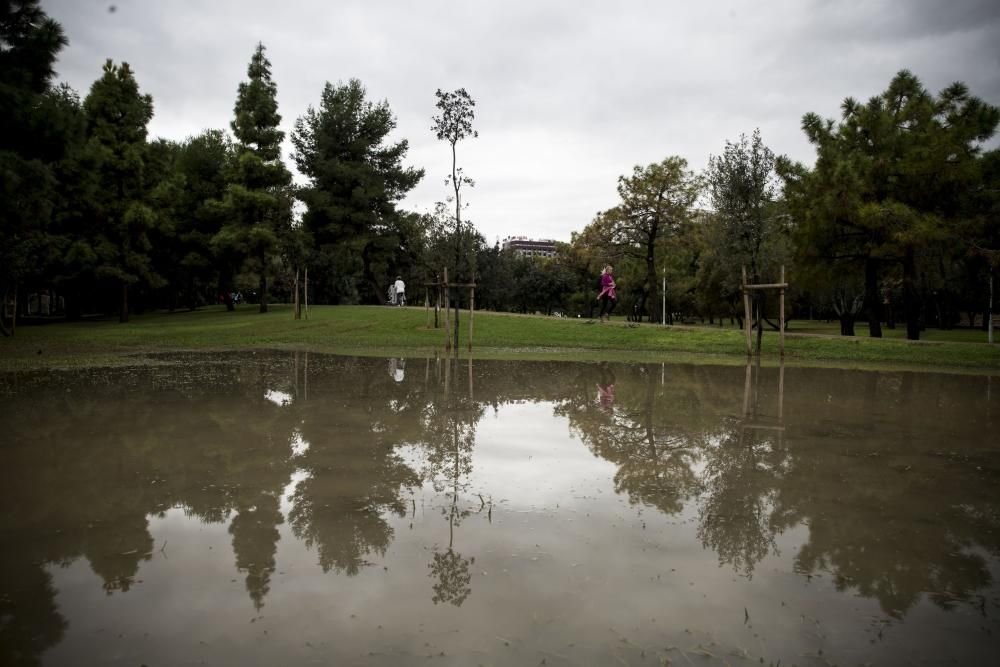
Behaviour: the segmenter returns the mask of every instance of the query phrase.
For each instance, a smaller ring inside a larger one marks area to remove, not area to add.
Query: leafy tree
[[[472,129],[475,101],[463,87],[449,92],[438,89],[435,94],[438,99],[436,106],[441,114],[432,117],[433,125],[431,129],[435,132],[438,139],[446,141],[450,144],[452,156],[452,170],[444,184],[453,186],[455,211],[454,221],[455,227],[455,280],[461,265],[462,245],[462,227],[461,212],[462,208],[461,189],[466,185],[473,188],[474,180],[464,174],[463,169],[457,166],[457,143],[465,138],[478,136],[478,131]]]
[[[15,321],[5,322],[5,312],[8,301],[16,308],[19,282],[39,269],[48,244],[47,229],[58,193],[51,163],[63,156],[67,142],[66,125],[58,121],[61,92],[52,90],[53,65],[59,51],[67,42],[60,25],[42,11],[37,0],[11,0],[0,5],[0,126],[3,130],[0,134],[0,330],[5,336],[13,333]]]
[[[597,216],[590,232],[594,240],[614,255],[633,258],[643,263],[645,270],[640,298],[642,311],[649,313],[650,321],[660,321],[660,315],[656,314],[658,302],[657,267],[657,244],[660,239],[677,232],[685,221],[689,220],[693,213],[693,207],[701,188],[700,179],[687,168],[687,160],[677,156],[671,156],[658,163],[635,167],[631,176],[619,176],[618,191],[621,201],[619,205]]]
[[[777,179],[774,154],[762,141],[759,130],[755,130],[751,138],[743,134],[735,144],[727,141],[722,156],[711,156],[707,176],[710,195],[719,226],[721,246],[720,250],[731,271],[735,272],[737,267],[748,266],[750,282],[759,283],[766,268],[772,268],[775,263],[784,263],[780,243],[784,219],[777,208]],[[763,293],[754,293],[754,299],[759,349],[761,332],[760,326],[763,308]]]
[[[87,140],[85,152],[92,167],[96,185],[88,213],[90,229],[86,237],[78,238],[75,251],[90,255],[94,278],[101,282],[117,285],[120,297],[118,310],[120,323],[129,320],[128,287],[142,281],[154,287],[162,283],[162,279],[153,269],[149,256],[150,244],[148,233],[154,222],[154,215],[146,201],[145,169],[147,125],[153,114],[152,97],[141,94],[131,69],[127,63],[117,66],[110,59],[104,65],[102,77],[95,81],[82,107],[87,121]]]
[[[277,128],[281,120],[276,101],[277,88],[271,77],[271,64],[264,55],[265,47],[259,42],[247,68],[248,80],[239,84],[231,127],[238,142],[237,155],[222,207],[229,220],[213,238],[213,245],[219,254],[238,260],[249,261],[249,266],[257,271],[261,314],[268,311],[268,277],[272,271],[271,255],[278,246],[281,232],[291,225],[291,199],[287,193],[292,178],[281,159],[281,143],[285,133]],[[232,309],[230,294],[232,287],[231,276],[224,276],[223,285],[227,308]]]
[[[803,117],[802,128],[818,153],[814,170],[785,165],[792,195],[797,201],[804,245],[816,248],[817,255],[829,261],[846,259],[863,263],[871,336],[881,336],[880,285],[886,263],[901,265],[908,339],[918,339],[921,324],[918,285],[918,259],[929,246],[948,242],[950,233],[971,215],[968,194],[973,190],[982,143],[992,136],[1000,119],[1000,110],[970,95],[967,86],[956,82],[934,97],[911,72],[903,70],[894,77],[886,91],[863,104],[850,97],[844,100],[839,124],[810,112]]]
[[[409,147],[406,139],[390,144],[387,137],[396,127],[396,121],[386,101],[375,103],[366,100],[366,91],[359,79],[352,79],[345,84],[325,84],[318,109],[311,107],[296,122],[292,137],[298,169],[311,182],[298,193],[307,208],[303,216],[303,225],[311,234],[321,257],[320,272],[314,272],[326,292],[320,296],[343,303],[357,299],[359,283],[364,283],[366,300],[383,301],[382,287],[390,270],[406,263],[395,251],[413,238],[412,219],[404,223],[397,209],[398,202],[419,182],[425,172],[402,164]]]

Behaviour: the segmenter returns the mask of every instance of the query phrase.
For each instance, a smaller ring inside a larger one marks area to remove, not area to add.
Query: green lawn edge
[[[107,366],[159,363],[159,353],[264,350],[306,351],[364,356],[433,357],[445,354],[444,330],[433,328],[433,315],[419,307],[397,308],[374,306],[311,306],[308,319],[294,320],[291,305],[277,304],[264,315],[248,304],[231,313],[219,307],[172,313],[158,312],[135,316],[123,325],[112,317],[20,327],[15,336],[0,340],[0,371]],[[629,325],[620,319],[605,323],[576,319],[484,312],[474,313],[473,351],[467,351],[469,314],[461,312],[459,354],[477,359],[499,359],[652,362],[739,365],[746,364],[745,337],[738,330],[693,326]],[[1000,346],[983,343],[911,341],[789,333],[786,337],[784,364],[793,366],[934,371],[958,373],[1000,373]],[[764,331],[762,362],[765,366],[781,363],[778,334]]]

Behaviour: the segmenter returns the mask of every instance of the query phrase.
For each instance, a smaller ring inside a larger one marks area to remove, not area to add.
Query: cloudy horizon
[[[466,88],[476,101],[476,137],[459,143],[459,163],[477,184],[466,196],[468,215],[490,244],[509,235],[566,240],[603,210],[617,204],[616,179],[636,166],[679,154],[697,171],[726,144],[758,128],[772,150],[811,165],[815,157],[799,126],[802,115],[811,111],[835,119],[845,96],[864,100],[885,90],[894,73],[909,68],[933,94],[955,81],[965,81],[973,95],[1000,106],[1000,8],[988,0],[839,2],[782,0],[761,6],[735,0],[714,3],[642,2],[444,2],[360,1],[267,3],[258,1],[197,3],[185,0],[41,0],[42,8],[62,25],[69,41],[56,63],[57,78],[85,96],[107,58],[131,63],[142,92],[153,95],[155,113],[149,135],[179,141],[209,128],[229,128],[237,91],[257,42],[266,45],[286,137],[284,158],[293,171],[288,138],[296,118],[318,103],[323,84],[359,78],[372,101],[386,100],[399,123],[391,139],[407,139],[411,148],[403,164],[426,169],[425,179],[399,204],[404,209],[427,213],[450,193],[443,180],[450,171],[450,149],[430,131],[436,89]]]

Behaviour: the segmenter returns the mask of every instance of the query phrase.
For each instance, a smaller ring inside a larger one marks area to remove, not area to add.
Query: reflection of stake
[[[474,395],[473,372],[473,361],[471,357],[468,360],[468,386],[469,396],[470,402],[474,402]]]
[[[785,370],[783,358],[782,359],[779,368],[779,386],[778,409],[778,416],[779,422],[783,422],[783,404],[784,382],[784,374]]]
[[[759,386],[761,370],[761,359],[758,347],[758,354],[756,360],[756,377],[754,382],[753,401],[753,414],[755,418],[758,412],[759,400]]]
[[[746,365],[743,407],[742,414],[744,418],[748,416],[749,406],[750,388],[752,368],[749,360]]]

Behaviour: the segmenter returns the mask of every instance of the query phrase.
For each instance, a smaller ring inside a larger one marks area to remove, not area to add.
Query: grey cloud
[[[615,201],[615,179],[638,165],[681,154],[698,170],[730,140],[757,127],[775,151],[809,163],[814,156],[798,125],[807,110],[834,117],[844,96],[863,98],[882,92],[895,71],[908,67],[936,92],[956,79],[966,81],[974,94],[1000,105],[1000,27],[995,2],[930,0],[726,2],[559,2],[331,1],[273,3],[269,1],[115,0],[119,10],[109,15],[106,1],[43,0],[43,7],[65,26],[70,42],[56,67],[62,78],[85,94],[107,56],[132,63],[143,91],[153,94],[156,111],[151,133],[178,139],[207,127],[229,127],[236,90],[258,39],[269,48],[286,133],[309,104],[316,104],[324,82],[360,78],[372,99],[387,99],[398,118],[397,137],[410,140],[409,163],[427,169],[427,176],[403,204],[410,209],[427,210],[449,193],[440,181],[450,168],[450,151],[429,132],[436,88],[466,87],[476,100],[478,137],[459,147],[461,163],[478,184],[468,195],[469,214],[489,240],[517,233],[566,239]]]

